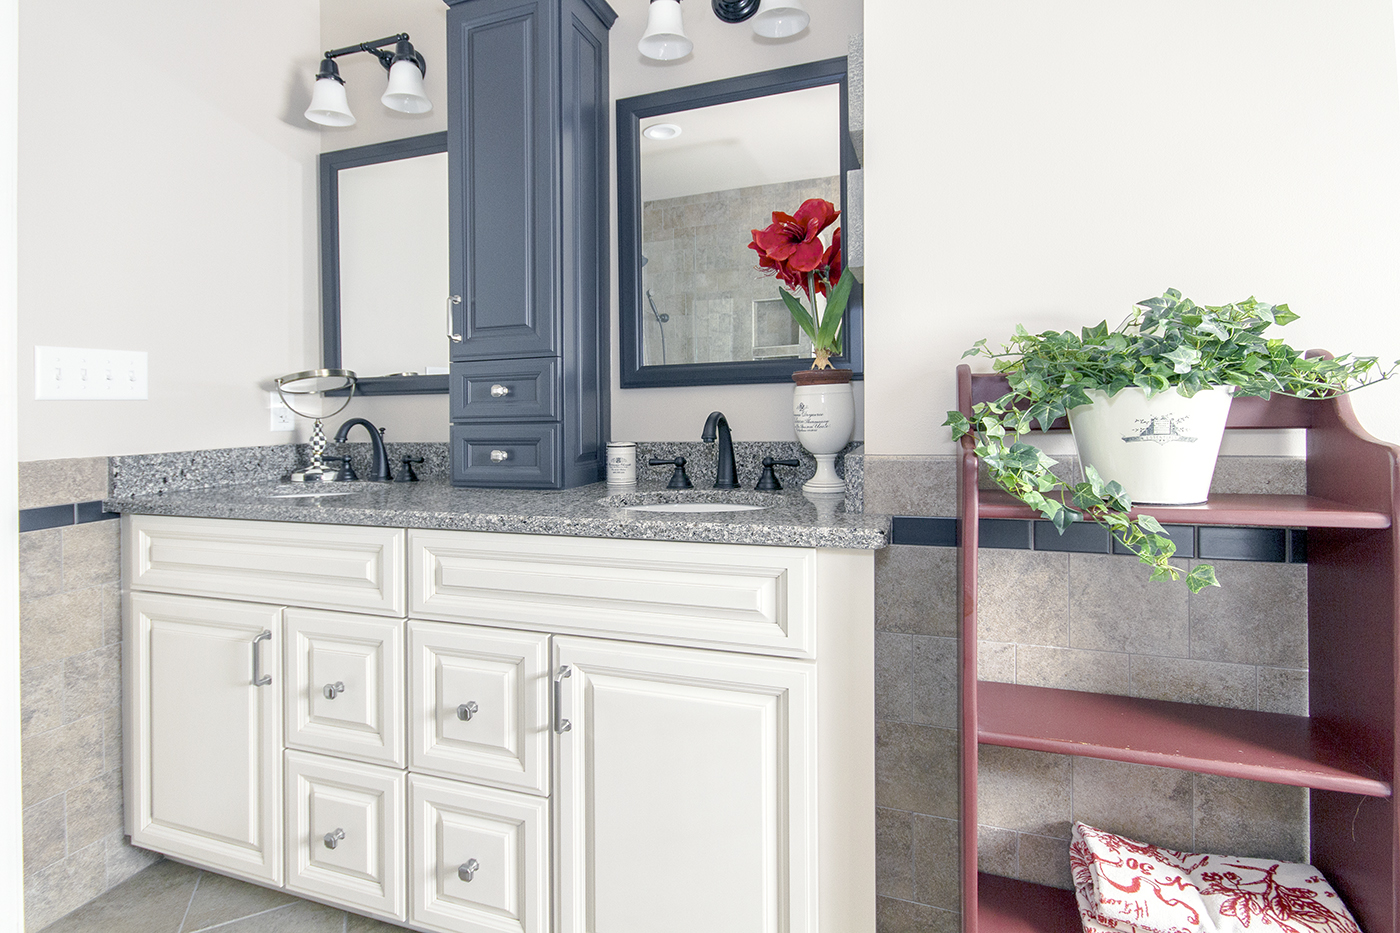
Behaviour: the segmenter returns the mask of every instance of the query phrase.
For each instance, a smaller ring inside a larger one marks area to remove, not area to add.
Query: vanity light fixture
[[[778,39],[791,37],[803,31],[809,25],[810,17],[803,7],[801,0],[711,0],[712,10],[719,19],[727,23],[738,23],[752,20],[753,31],[761,37]],[[638,45],[640,53],[651,59],[666,61],[686,57],[693,49],[693,42],[684,34],[679,0],[650,0],[647,29]]]
[[[366,52],[375,55],[388,73],[388,85],[380,101],[388,108],[402,113],[419,114],[431,111],[432,105],[425,92],[423,81],[426,71],[426,63],[422,55],[414,49],[406,32],[391,36],[325,52],[313,89],[312,101],[304,115],[309,121],[328,126],[351,126],[357,121],[349,109],[345,88],[334,59],[355,52]],[[395,45],[394,52],[387,51],[384,46]]]

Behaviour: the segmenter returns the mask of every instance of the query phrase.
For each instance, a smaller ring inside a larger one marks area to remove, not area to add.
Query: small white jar
[[[606,483],[611,486],[620,486],[635,485],[637,481],[636,456],[636,444],[632,442],[618,442],[606,444]]]

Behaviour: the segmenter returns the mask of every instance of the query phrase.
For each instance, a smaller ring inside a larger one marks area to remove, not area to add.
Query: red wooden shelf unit
[[[1372,438],[1359,426],[1346,397],[1318,400],[1236,398],[1227,425],[1232,428],[1303,428],[1307,430],[1307,496],[1214,495],[1204,506],[1144,508],[1163,523],[1308,528],[1309,715],[1305,717],[977,681],[978,518],[1033,519],[1034,512],[1001,491],[978,490],[978,464],[969,438],[962,441],[959,483],[960,668],[962,747],[962,848],[963,928],[966,933],[1072,933],[1080,928],[1072,893],[978,872],[977,847],[977,746],[987,744],[1145,764],[1311,788],[1311,859],[1337,889],[1366,933],[1400,933],[1400,824],[1393,794],[1397,765],[1397,609],[1400,605],[1396,514],[1400,514],[1400,449]],[[959,408],[969,416],[973,403],[997,399],[1008,390],[1003,376],[972,374],[965,364],[957,369]]]

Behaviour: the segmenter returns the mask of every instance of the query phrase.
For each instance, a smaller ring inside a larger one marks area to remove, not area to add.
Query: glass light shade
[[[357,121],[349,109],[345,86],[334,78],[319,78],[314,82],[312,100],[304,115],[309,120],[320,125],[344,127],[352,125]]]
[[[801,4],[800,0],[761,0],[759,9],[752,21],[752,26],[755,33],[766,38],[786,38],[797,34],[807,27],[810,21],[810,17]]]
[[[678,59],[690,54],[693,49],[693,43],[684,33],[679,0],[654,0],[650,3],[647,28],[637,47],[641,54],[651,59],[664,61]]]
[[[380,102],[392,110],[410,114],[420,114],[432,111],[432,105],[425,92],[422,74],[417,64],[408,60],[394,61],[389,73],[388,84]]]

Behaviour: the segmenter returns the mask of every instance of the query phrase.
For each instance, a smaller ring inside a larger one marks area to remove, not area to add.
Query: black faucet
[[[716,411],[710,414],[705,424],[702,434],[702,441],[708,443],[715,442],[717,428],[719,442],[716,480],[713,488],[724,489],[737,489],[738,485],[730,427],[723,413]]]
[[[371,474],[367,480],[374,482],[388,482],[393,481],[383,440],[383,428],[377,429],[365,418],[354,418],[348,420],[341,425],[334,438],[336,443],[344,443],[351,428],[357,425],[363,425],[368,432],[372,446]]]

